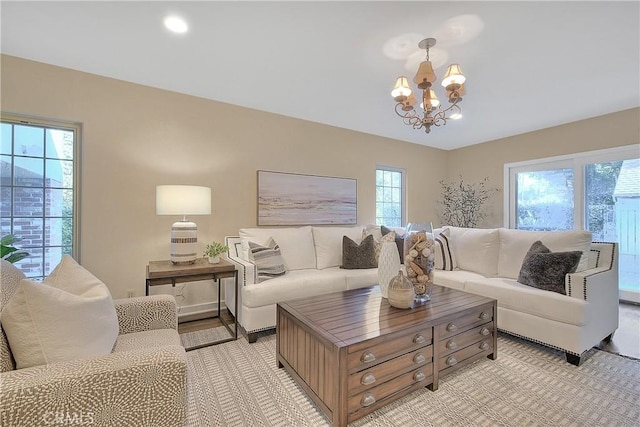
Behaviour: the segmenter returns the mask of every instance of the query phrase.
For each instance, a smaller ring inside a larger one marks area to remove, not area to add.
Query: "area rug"
[[[640,425],[640,362],[593,349],[579,368],[566,363],[562,353],[502,334],[498,337],[498,359],[494,361],[488,359],[477,362],[441,380],[438,392],[421,389],[355,422],[349,426],[635,426]],[[283,369],[277,369],[275,357],[275,334],[260,337],[257,343],[250,344],[244,339],[188,352],[189,383],[187,423],[188,427],[207,426],[331,426],[329,422]]]

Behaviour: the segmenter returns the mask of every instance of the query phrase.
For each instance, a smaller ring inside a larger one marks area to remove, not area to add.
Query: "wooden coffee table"
[[[283,367],[315,402],[335,426],[344,426],[425,385],[435,392],[440,378],[472,362],[484,357],[495,359],[497,355],[497,308],[495,300],[464,292],[438,286],[434,287],[431,302],[403,311],[390,306],[387,299],[382,298],[378,287],[374,286],[281,303],[277,304],[277,367]]]

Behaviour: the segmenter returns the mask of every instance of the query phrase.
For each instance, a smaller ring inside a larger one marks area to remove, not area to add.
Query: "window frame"
[[[80,244],[81,240],[80,234],[81,226],[80,210],[81,194],[81,180],[82,126],[80,122],[75,122],[29,116],[25,115],[5,112],[0,112],[0,122],[15,125],[25,125],[51,129],[57,129],[65,131],[73,132],[74,137],[73,150],[73,159],[71,159],[73,166],[73,170],[72,189],[73,193],[72,228],[72,257],[79,262],[81,261],[81,248]],[[43,248],[43,261],[45,258],[46,248],[54,246],[47,245],[46,239],[43,239],[42,246],[37,246]],[[11,157],[13,166],[15,156],[12,138],[12,149],[11,154],[3,154]],[[36,158],[41,158],[46,161],[46,151],[40,156],[33,156]],[[42,278],[46,276],[46,271],[42,270],[45,276],[31,276],[34,278]],[[13,209],[9,217],[13,220],[14,214]],[[46,185],[43,181],[42,189],[46,191]],[[42,218],[47,218],[44,208]],[[13,225],[10,232],[13,233]],[[13,181],[11,186],[13,189]],[[33,188],[41,188],[37,186]]]
[[[374,178],[375,186],[375,198],[374,196],[375,219],[374,223],[377,224],[378,219],[377,212],[377,192],[379,187],[383,187],[385,188],[388,186],[378,186],[377,183],[377,175],[376,177],[378,171],[385,171],[397,173],[400,173],[400,220],[401,227],[404,227],[406,223],[406,169],[399,167],[380,164],[376,166]]]
[[[593,163],[600,163],[637,158],[640,154],[637,145],[612,148],[537,159],[519,162],[505,163],[503,176],[504,180],[503,187],[508,190],[504,192],[504,214],[503,223],[505,228],[516,228],[516,193],[517,187],[516,174],[520,173],[562,168],[572,168],[574,172],[574,214],[574,219],[573,230],[584,230],[586,223],[586,213],[584,204],[585,170],[586,165]]]

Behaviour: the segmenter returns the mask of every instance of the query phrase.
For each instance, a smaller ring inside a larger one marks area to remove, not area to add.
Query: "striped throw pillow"
[[[455,256],[453,250],[451,249],[450,236],[450,231],[447,227],[435,238],[435,243],[434,247],[435,253],[435,268],[441,270],[452,271],[457,268]]]
[[[257,277],[258,284],[259,283],[272,278],[284,275],[286,271],[283,258],[278,245],[273,238],[270,238],[265,246],[249,241],[249,260],[256,265]]]

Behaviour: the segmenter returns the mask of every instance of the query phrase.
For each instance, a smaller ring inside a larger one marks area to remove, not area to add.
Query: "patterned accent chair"
[[[186,355],[177,332],[177,310],[173,296],[161,296],[141,297],[114,301],[120,328],[119,335],[110,355],[89,359],[82,359],[55,363],[16,370],[10,348],[4,330],[0,334],[0,426],[76,425],[115,426],[183,426],[186,418]],[[9,263],[0,259],[0,309],[4,307],[16,291],[25,274]]]

